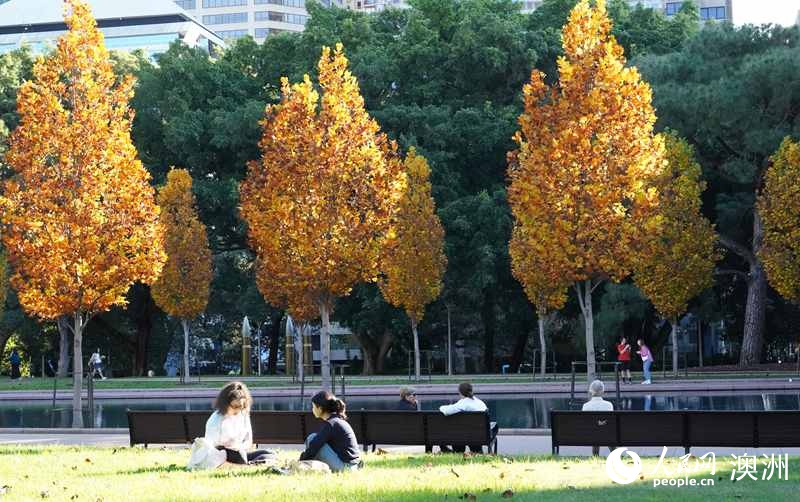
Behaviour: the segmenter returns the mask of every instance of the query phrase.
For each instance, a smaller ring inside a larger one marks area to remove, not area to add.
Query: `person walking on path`
[[[621,364],[622,383],[631,383],[630,363],[631,361],[631,349],[630,345],[627,341],[626,337],[623,336],[620,341],[616,346],[618,353],[618,360]]]
[[[644,380],[642,383],[647,385],[651,384],[651,374],[650,369],[653,363],[653,357],[651,352],[649,348],[642,339],[638,339],[637,342],[639,346],[639,351],[636,352],[641,356],[643,364]]]
[[[102,372],[102,359],[99,348],[93,353],[92,353],[89,361],[89,365],[91,372],[91,378],[95,377],[98,373],[102,380],[106,380],[106,378]]]
[[[10,354],[9,362],[11,366],[11,381],[17,381],[21,378],[20,367],[21,362],[21,358],[19,354],[15,347]]]

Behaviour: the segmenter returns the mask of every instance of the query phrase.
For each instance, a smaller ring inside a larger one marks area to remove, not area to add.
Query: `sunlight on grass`
[[[415,501],[472,500],[464,494],[474,495],[477,500],[582,500],[589,501],[625,499],[630,500],[705,500],[710,497],[730,499],[787,500],[794,497],[800,478],[793,472],[790,459],[790,481],[730,481],[730,466],[722,459],[718,461],[715,487],[654,488],[648,476],[627,486],[613,485],[606,475],[605,459],[575,458],[479,456],[467,458],[457,455],[426,455],[395,453],[366,456],[367,467],[361,471],[343,474],[309,474],[280,476],[258,467],[234,467],[212,471],[188,472],[183,468],[189,456],[186,448],[102,448],[1,446],[0,451],[0,486],[7,486],[1,501],[48,500],[131,501],[218,501],[287,500],[300,502],[341,501],[353,502],[382,501]],[[653,471],[657,459],[644,459],[643,473]],[[286,461],[297,458],[297,452],[281,452]],[[673,470],[676,464],[673,458],[668,466]]]

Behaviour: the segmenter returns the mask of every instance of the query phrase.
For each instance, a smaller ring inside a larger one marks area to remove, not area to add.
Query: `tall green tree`
[[[727,24],[709,24],[679,52],[661,56],[647,56],[636,61],[645,77],[651,82],[654,90],[654,104],[659,112],[658,126],[673,128],[694,145],[709,185],[706,200],[711,208],[710,214],[720,236],[719,241],[730,253],[723,270],[744,283],[746,289],[741,337],[740,365],[747,366],[759,363],[763,355],[768,290],[765,270],[759,254],[763,245],[764,227],[755,201],[771,156],[786,135],[797,135],[800,130],[800,83],[795,72],[800,65],[800,32],[797,28],[734,26]]]

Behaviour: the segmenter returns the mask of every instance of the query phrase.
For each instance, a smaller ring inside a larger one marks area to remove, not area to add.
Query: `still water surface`
[[[800,393],[741,394],[728,392],[724,393],[665,394],[645,394],[623,397],[619,403],[612,399],[616,409],[641,410],[800,410]],[[582,401],[570,402],[569,395],[485,395],[480,396],[488,405],[491,415],[504,428],[549,428],[549,409],[579,409]],[[90,427],[127,427],[126,409],[149,410],[210,410],[211,399],[182,399],[111,399],[95,400],[94,412],[84,411],[84,423]],[[0,402],[0,428],[17,427],[70,427],[72,415],[70,401],[57,401],[54,409],[51,401],[8,401]],[[255,398],[254,410],[294,410],[305,409],[310,406],[308,400],[301,402],[299,398],[282,397],[278,398]],[[397,401],[393,398],[379,397],[351,397],[346,400],[349,409],[392,409]],[[429,410],[454,401],[449,396],[421,396],[422,409]]]

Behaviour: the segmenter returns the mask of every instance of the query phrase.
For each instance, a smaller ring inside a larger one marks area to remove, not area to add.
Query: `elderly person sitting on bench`
[[[614,410],[613,403],[610,402],[603,399],[604,389],[604,385],[602,381],[598,380],[594,380],[589,387],[590,400],[583,404],[582,411],[597,411],[601,412]],[[592,455],[599,455],[599,446],[593,446]]]

